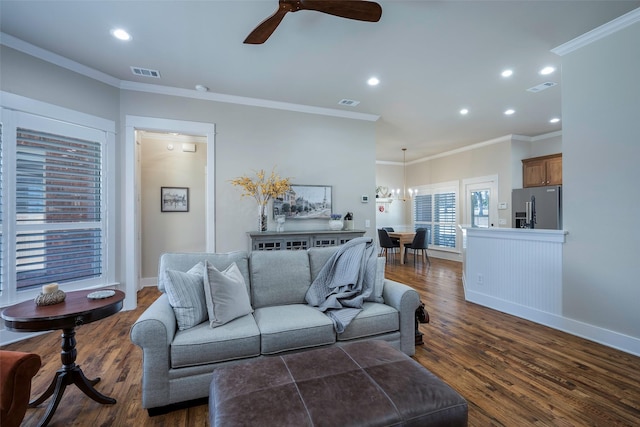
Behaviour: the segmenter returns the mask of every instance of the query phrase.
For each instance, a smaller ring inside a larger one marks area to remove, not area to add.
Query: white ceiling
[[[549,118],[561,115],[561,85],[533,94],[525,89],[547,81],[560,82],[560,58],[549,51],[640,6],[640,1],[379,1],[383,10],[381,21],[374,23],[354,21],[317,12],[305,11],[289,13],[264,45],[246,45],[241,43],[251,30],[277,9],[277,0],[131,1],[0,1],[0,28],[1,32],[121,80],[193,90],[196,84],[206,85],[211,92],[377,116],[376,159],[401,162],[403,146],[407,148],[407,161],[512,134],[535,136],[561,130],[561,124],[549,124]],[[143,78],[132,75],[131,66],[160,70],[162,79]],[[128,30],[134,39],[126,43],[111,38],[110,31],[116,25]],[[344,98],[361,101],[357,107],[340,107],[337,102]],[[559,69],[550,76],[539,76],[538,71],[548,64]],[[365,81],[374,74],[382,81],[378,87],[369,87]],[[510,79],[500,78],[500,72],[509,66],[515,73]],[[508,107],[517,110],[512,117],[502,115]],[[462,107],[470,108],[467,117],[458,113]]]

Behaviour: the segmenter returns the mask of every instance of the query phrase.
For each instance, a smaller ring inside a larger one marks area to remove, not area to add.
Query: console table
[[[364,235],[365,230],[349,230],[345,231],[325,230],[311,230],[307,231],[261,232],[248,232],[250,243],[250,250],[305,250],[314,247],[340,246],[350,240]]]

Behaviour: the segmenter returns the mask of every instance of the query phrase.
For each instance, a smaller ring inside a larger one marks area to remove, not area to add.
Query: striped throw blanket
[[[365,237],[353,239],[341,246],[322,268],[308,290],[305,298],[306,302],[324,312],[333,321],[336,333],[342,333],[348,325],[362,310],[365,299],[369,297],[373,291],[376,271],[377,258],[375,244],[371,238]]]

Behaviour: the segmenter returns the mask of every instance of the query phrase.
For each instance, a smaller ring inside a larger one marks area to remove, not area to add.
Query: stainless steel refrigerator
[[[555,229],[562,229],[562,194],[561,190],[562,186],[549,186],[545,187],[535,187],[512,190],[512,210],[514,218],[513,225],[514,228]]]

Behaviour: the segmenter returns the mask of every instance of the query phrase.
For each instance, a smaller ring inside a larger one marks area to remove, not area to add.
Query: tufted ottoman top
[[[467,402],[454,390],[411,358],[382,341],[361,341],[338,347],[324,348],[269,358],[216,369],[211,383],[209,415],[211,426],[396,426],[467,426]]]

